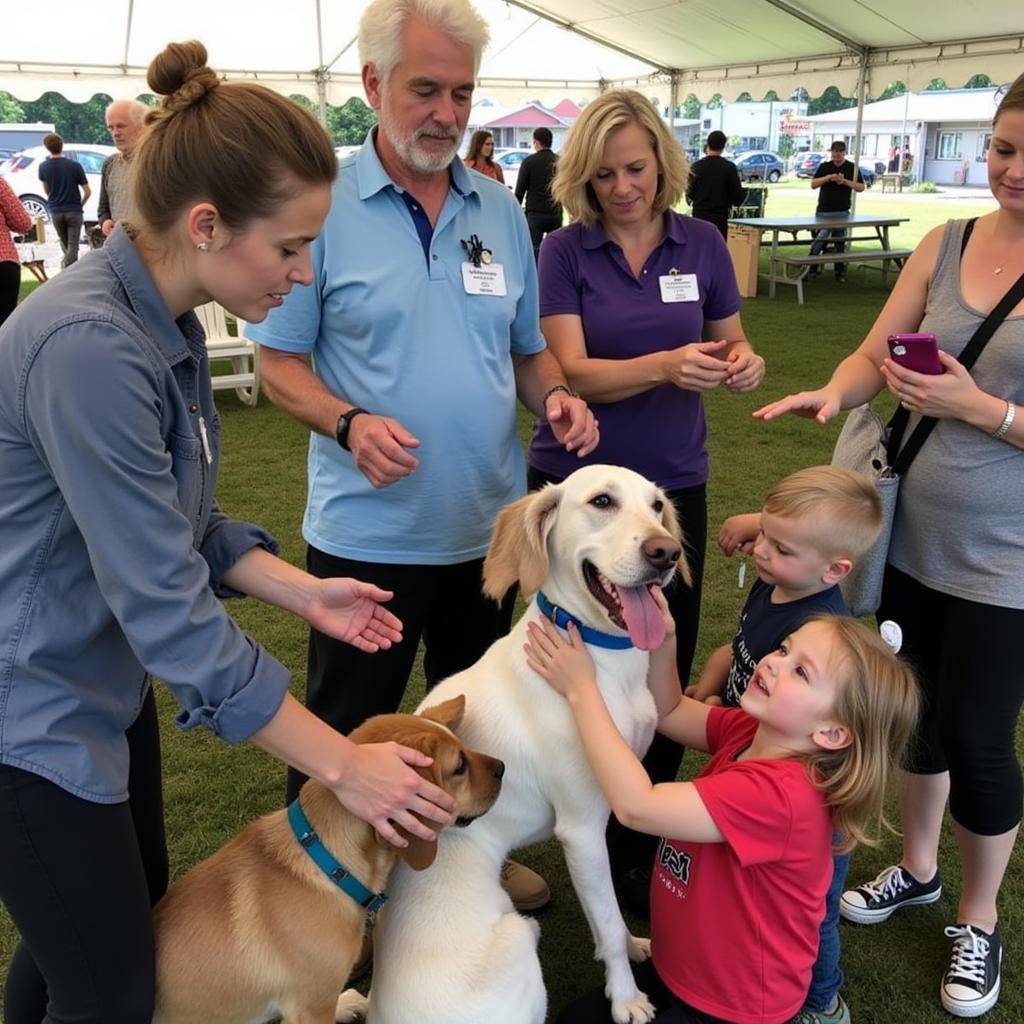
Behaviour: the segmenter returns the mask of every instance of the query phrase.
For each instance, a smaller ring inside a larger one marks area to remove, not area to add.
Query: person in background
[[[567,134],[552,187],[553,195],[566,209],[574,222],[548,235],[542,244],[539,264],[541,330],[574,390],[595,406],[601,423],[601,449],[582,461],[625,465],[661,485],[673,501],[684,531],[693,584],[674,583],[665,594],[680,637],[677,653],[679,678],[688,679],[698,631],[707,524],[706,493],[708,462],[703,393],[722,386],[734,394],[756,389],[764,374],[764,362],[747,340],[740,317],[741,300],[727,246],[713,225],[673,212],[686,184],[686,156],[649,100],[633,90],[613,90],[590,102]],[[634,913],[645,914],[655,839],[621,829],[613,820],[609,830],[609,853],[620,902]],[[530,488],[565,478],[580,462],[575,452],[567,452],[548,423],[538,419],[528,453]],[[676,778],[683,750],[669,739],[656,737],[644,764],[657,782]]]
[[[107,158],[102,167],[98,207],[98,221],[103,237],[110,236],[118,221],[125,220],[131,221],[134,214],[134,203],[132,198],[130,176],[132,153],[144,129],[144,119],[149,108],[133,98],[113,101],[106,109],[105,118],[107,128],[118,151]]]
[[[660,838],[651,895],[651,958],[633,966],[637,983],[654,1005],[656,1024],[723,1024],[736,1021],[782,1024],[800,1010],[810,981],[832,868],[833,836],[837,832],[840,853],[860,842],[876,842],[869,834],[881,823],[887,786],[913,727],[918,697],[912,674],[870,629],[849,618],[824,615],[809,620],[760,660],[739,709],[712,707],[680,695],[671,623],[664,646],[651,654],[650,683],[659,713],[658,730],[712,756],[695,779],[654,784],[617,730],[597,687],[591,655],[572,622],[565,639],[550,622],[530,623],[526,663],[567,699],[590,765],[614,812],[638,829]],[[557,1024],[612,1024],[611,1007],[602,989],[569,1004]]]
[[[902,854],[899,862],[842,896],[841,914],[859,924],[879,924],[901,909],[935,902],[943,895],[938,863],[940,834],[947,797],[963,876],[955,922],[944,930],[953,947],[938,990],[943,1007],[955,1016],[976,1017],[996,1004],[1000,991],[1003,938],[999,928],[998,897],[1019,829],[1024,788],[1014,740],[1024,691],[1024,673],[1019,672],[1019,638],[1024,627],[1024,531],[1020,512],[1024,489],[1024,415],[1024,302],[1019,303],[995,331],[969,373],[957,359],[972,336],[1024,270],[1024,74],[1007,89],[996,112],[987,159],[988,181],[999,208],[975,221],[955,220],[929,231],[906,264],[886,304],[860,347],[840,363],[824,388],[783,397],[753,414],[766,422],[789,412],[824,423],[886,389],[913,413],[939,420],[902,480],[878,617],[895,621],[902,627],[902,654],[917,670],[924,696],[921,718],[901,782]],[[936,335],[943,374],[925,375],[902,368],[888,357],[887,337],[920,330]]]
[[[494,143],[492,134],[484,129],[479,129],[473,132],[465,162],[466,166],[504,185],[504,175],[501,166],[493,159]]]
[[[77,261],[84,218],[84,204],[92,194],[83,168],[78,162],[63,156],[63,139],[58,133],[50,133],[44,137],[43,144],[51,155],[40,164],[38,175],[47,196],[47,204],[53,225],[64,252],[62,266],[66,268]]]
[[[21,266],[19,256],[11,234],[23,235],[32,228],[32,218],[5,180],[0,177],[0,327],[16,307],[21,283]]]
[[[308,502],[303,526],[309,571],[316,576],[335,576],[342,567],[395,593],[391,607],[404,622],[403,641],[371,659],[313,627],[310,638],[306,704],[333,727],[346,732],[371,715],[398,709],[423,638],[423,669],[428,687],[474,663],[511,624],[514,593],[499,606],[482,594],[482,567],[496,513],[526,491],[525,464],[516,426],[516,398],[552,425],[554,437],[576,465],[598,444],[597,426],[585,402],[573,394],[538,328],[536,271],[525,218],[507,187],[466,169],[456,152],[471,110],[475,77],[488,36],[486,23],[467,0],[374,0],[363,11],[358,37],[364,89],[380,120],[358,152],[343,161],[324,231],[311,248],[317,287],[291,291],[263,324],[247,331],[262,347],[262,383],[271,400],[310,429]],[[518,864],[505,872],[506,887],[521,909],[537,908],[549,899],[548,885],[535,873]],[[289,795],[298,791],[303,776],[290,772]]]
[[[848,217],[851,209],[853,192],[863,192],[865,187],[858,170],[852,162],[846,159],[846,144],[840,139],[832,143],[829,161],[822,162],[811,181],[811,188],[819,190],[816,212],[817,217],[844,219]],[[836,253],[844,253],[845,247],[846,228],[826,228],[819,231],[808,253],[813,256],[820,255],[830,242]],[[845,282],[846,273],[844,264],[838,261],[834,266],[835,279],[839,282]],[[820,276],[821,265],[810,268],[809,276]]]
[[[180,703],[179,728],[208,727],[228,742],[247,740],[325,783],[345,806],[398,846],[397,825],[428,839],[435,834],[420,818],[448,821],[454,801],[414,770],[430,759],[397,744],[359,746],[323,724],[288,693],[289,671],[236,625],[219,598],[246,594],[293,612],[340,641],[371,653],[400,638],[400,621],[382,606],[389,593],[353,579],[317,579],[274,556],[278,545],[265,531],[222,514],[213,496],[219,463],[219,430],[202,330],[192,308],[213,299],[247,322],[259,322],[285,291],[312,282],[309,247],[326,217],[337,164],[330,139],[308,112],[256,83],[222,83],[199,42],[171,44],[149,65],[148,86],[163,98],[138,149],[137,230],[132,238],[120,226],[88,261],[29,296],[0,329],[0,631],[6,639],[0,693],[0,896],[21,936],[6,979],[4,1011],[7,1024],[74,1021],[108,1024],[151,1021],[154,1003],[154,956],[151,911],[168,881],[157,717],[149,673],[163,679]]]
[[[546,234],[561,227],[563,222],[562,206],[551,196],[551,185],[557,165],[557,156],[551,149],[553,138],[550,129],[542,126],[534,130],[532,144],[535,152],[521,163],[516,180],[515,193],[517,201],[525,204],[526,217],[534,250],[535,258],[539,260],[539,251],[541,243]]]
[[[727,143],[723,132],[716,130],[709,133],[705,149],[705,156],[692,164],[685,195],[688,202],[692,204],[693,217],[713,223],[725,239],[728,231],[728,219],[731,207],[741,203],[746,194],[735,164],[721,155]]]

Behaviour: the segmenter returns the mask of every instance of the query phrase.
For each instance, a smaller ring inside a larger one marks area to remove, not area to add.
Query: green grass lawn
[[[767,359],[768,373],[759,391],[751,396],[714,392],[707,399],[712,473],[709,489],[711,538],[726,515],[758,508],[766,487],[793,469],[828,461],[839,423],[823,428],[795,417],[762,426],[749,413],[770,399],[823,382],[834,365],[860,341],[887,296],[877,274],[853,272],[845,288],[827,277],[815,283],[805,305],[797,307],[794,289],[781,290],[778,299],[748,299],[742,314],[749,337]],[[274,760],[247,745],[230,747],[200,729],[184,735],[171,724],[175,709],[164,687],[157,687],[163,726],[167,818],[172,870],[176,876],[216,849],[254,817],[282,806],[284,772]],[[874,929],[842,925],[845,994],[857,1024],[939,1024],[950,1019],[938,1005],[938,983],[948,952],[941,928],[952,922],[960,883],[956,857],[948,829],[941,856],[946,892],[940,903],[912,911]],[[306,432],[263,399],[255,409],[242,406],[231,393],[219,392],[224,444],[219,499],[227,512],[265,525],[280,538],[283,556],[300,565],[305,554],[300,528],[305,496]],[[537,915],[542,928],[541,954],[553,1016],[572,997],[603,982],[600,967],[593,961],[593,946],[555,842],[525,850],[520,859],[544,872],[555,894],[551,905]],[[726,559],[710,544],[696,665],[732,635],[744,595],[737,585],[737,559]],[[1023,954],[1016,942],[1016,920],[1024,905],[1020,859],[1013,857],[1004,887],[1001,908],[1005,953],[1001,1002],[985,1019],[995,1024],[1024,1022]],[[295,692],[302,693],[305,667],[305,629],[298,620],[250,601],[233,601],[229,608],[242,625],[293,670]],[[894,244],[911,247],[935,223],[990,210],[986,202],[945,202],[935,196],[879,195],[877,188],[861,196],[861,212],[876,212],[875,201],[912,218]],[[889,836],[880,848],[857,850],[850,879],[865,880],[898,855],[898,840]],[[813,212],[813,195],[782,186],[772,188],[768,208],[770,214]],[[0,974],[4,973],[17,936],[0,909]],[[409,693],[410,704],[423,692],[419,674]],[[683,767],[684,778],[692,774],[699,760],[690,755]]]

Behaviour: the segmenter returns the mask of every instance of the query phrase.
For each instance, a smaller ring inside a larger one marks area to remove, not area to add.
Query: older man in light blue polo
[[[342,162],[324,232],[313,244],[314,288],[293,290],[250,335],[262,345],[262,380],[271,399],[311,429],[307,510],[304,525],[309,570],[316,575],[353,575],[395,592],[390,607],[404,622],[404,642],[368,659],[313,631],[310,639],[307,705],[345,733],[372,714],[395,711],[401,702],[421,637],[428,686],[472,664],[511,624],[511,600],[499,607],[481,594],[481,569],[496,511],[525,492],[525,463],[516,428],[516,399],[550,421],[560,442],[583,456],[597,445],[597,425],[585,404],[573,394],[539,330],[537,284],[531,240],[523,214],[508,189],[465,168],[456,152],[467,122],[480,55],[487,40],[487,26],[467,1],[375,0],[365,11],[358,33],[364,88],[380,122],[357,153]],[[518,903],[523,908],[546,901],[546,885],[522,871]],[[291,775],[288,788],[293,797],[303,778]]]

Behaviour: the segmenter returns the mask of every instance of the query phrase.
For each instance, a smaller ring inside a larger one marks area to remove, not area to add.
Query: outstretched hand
[[[381,604],[393,598],[393,592],[383,590],[371,584],[348,578],[329,578],[316,581],[304,617],[318,631],[349,644],[364,652],[371,653],[388,649],[402,638],[402,622]]]
[[[823,389],[814,391],[806,391],[784,397],[757,410],[752,413],[753,418],[768,421],[788,413],[807,418],[812,418],[822,425],[840,413],[840,400]]]
[[[528,665],[561,695],[568,697],[575,690],[590,685],[596,685],[595,666],[577,627],[571,621],[567,627],[567,639],[563,639],[556,627],[546,620],[542,619],[528,623],[528,638],[524,648]]]

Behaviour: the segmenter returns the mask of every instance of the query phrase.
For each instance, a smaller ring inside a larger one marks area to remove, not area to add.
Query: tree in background
[[[25,122],[24,110],[20,103],[11,96],[4,92],[0,92],[0,122],[5,123],[21,123]]]
[[[351,97],[344,105],[337,107],[328,105],[327,114],[328,129],[337,145],[358,145],[362,144],[368,132],[377,122],[377,117],[374,111],[358,97]]]
[[[701,102],[695,94],[689,93],[677,111],[677,116],[689,120],[694,120],[699,119],[701,111]]]
[[[856,100],[850,97],[843,97],[835,86],[828,86],[818,98],[809,100],[807,114],[812,116],[833,111],[846,109],[856,106]]]
[[[105,109],[113,99],[105,94],[96,94],[85,103],[74,103],[55,92],[46,92],[38,100],[22,103],[24,118],[27,122],[52,123],[59,134],[68,142],[95,144],[112,144],[105,123]]]

